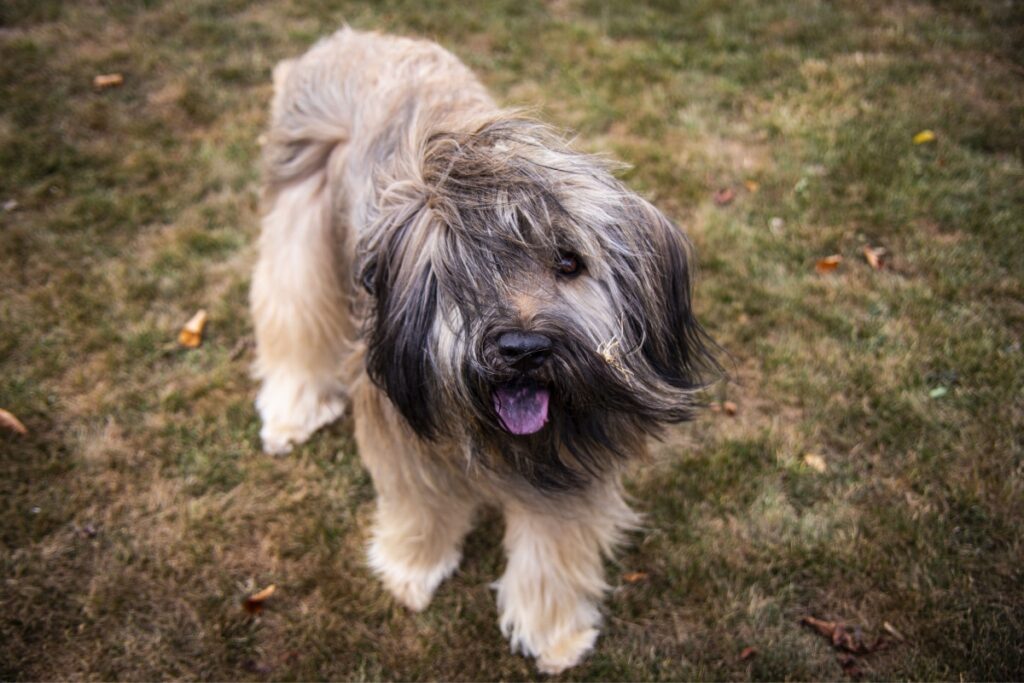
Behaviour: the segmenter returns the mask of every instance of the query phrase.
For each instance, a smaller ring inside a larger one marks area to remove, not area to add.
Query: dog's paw
[[[537,655],[536,664],[539,671],[545,674],[557,674],[578,664],[587,653],[592,650],[599,633],[598,629],[590,628],[566,635],[542,651]]]
[[[284,455],[290,452],[294,446],[304,443],[317,429],[334,421],[344,414],[346,406],[344,399],[339,396],[332,396],[313,401],[295,402],[291,405],[283,405],[261,394],[257,402],[257,408],[263,420],[260,436],[264,452],[273,455]]]
[[[428,567],[418,566],[398,561],[391,557],[376,540],[370,545],[368,556],[370,566],[380,578],[385,587],[402,605],[415,612],[420,612],[428,606],[436,590],[442,581],[450,576],[458,566],[462,554],[456,550],[449,552],[438,563]]]

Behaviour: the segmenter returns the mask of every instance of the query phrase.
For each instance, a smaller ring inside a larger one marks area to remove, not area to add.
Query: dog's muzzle
[[[525,375],[542,367],[550,355],[552,347],[552,340],[543,334],[519,331],[501,333],[496,342],[499,352],[509,367],[523,374],[521,378],[501,385],[493,393],[494,408],[504,428],[514,435],[526,435],[536,433],[547,424],[551,390]]]

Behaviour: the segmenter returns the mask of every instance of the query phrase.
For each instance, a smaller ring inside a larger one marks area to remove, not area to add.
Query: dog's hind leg
[[[259,260],[254,273],[251,298],[257,344],[256,374],[262,384],[255,404],[262,420],[261,437],[265,452],[277,454],[289,452],[293,444],[303,443],[316,429],[337,419],[344,411],[342,368],[352,335],[342,280],[345,261],[332,226],[332,203],[324,168],[276,188],[263,219]]]
[[[637,518],[622,499],[617,485],[608,482],[596,490],[572,499],[551,500],[550,506],[511,501],[505,503],[506,531],[504,542],[508,558],[507,570],[496,585],[501,631],[510,639],[513,649],[535,657],[539,671],[549,674],[557,673],[577,664],[597,640],[600,617],[598,603],[607,586],[604,580],[602,557],[610,554],[620,539],[623,531],[636,525]]]

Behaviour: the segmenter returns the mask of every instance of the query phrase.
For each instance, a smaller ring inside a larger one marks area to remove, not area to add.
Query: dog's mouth
[[[548,388],[531,381],[520,381],[499,386],[493,393],[494,408],[504,428],[509,432],[516,435],[527,435],[535,433],[542,429],[548,420],[550,392]]]

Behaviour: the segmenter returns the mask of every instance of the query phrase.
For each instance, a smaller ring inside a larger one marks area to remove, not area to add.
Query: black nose
[[[512,366],[521,370],[534,369],[542,365],[550,353],[552,342],[547,336],[537,333],[515,331],[503,333],[498,337],[497,344],[501,353]]]

